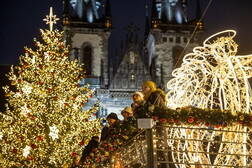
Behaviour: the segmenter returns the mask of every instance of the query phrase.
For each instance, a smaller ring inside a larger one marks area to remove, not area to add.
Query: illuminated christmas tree
[[[8,103],[6,106],[6,113],[1,114],[0,139],[0,167],[66,167],[71,165],[73,158],[81,154],[83,145],[86,144],[88,139],[92,136],[99,134],[100,121],[97,119],[91,120],[92,115],[96,113],[99,107],[99,103],[95,103],[88,111],[82,111],[82,107],[87,101],[94,91],[88,89],[88,85],[81,87],[78,84],[83,76],[82,70],[77,61],[68,61],[68,48],[62,40],[62,33],[57,30],[53,30],[53,23],[56,23],[57,18],[52,13],[52,8],[50,14],[45,20],[50,26],[50,30],[41,30],[42,43],[35,39],[35,45],[37,48],[35,51],[30,48],[25,47],[25,55],[20,57],[20,64],[15,68],[12,67],[8,77],[15,89],[15,91],[8,86],[4,87],[5,93]]]

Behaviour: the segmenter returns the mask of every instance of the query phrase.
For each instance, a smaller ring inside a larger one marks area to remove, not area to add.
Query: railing
[[[252,132],[250,128],[239,125],[231,127],[220,128],[208,127],[204,125],[200,126],[174,125],[161,125],[154,125],[152,128],[139,131],[138,134],[124,144],[117,150],[113,154],[110,158],[103,159],[99,167],[116,168],[133,168],[137,167],[146,168],[204,168],[227,167],[250,167],[252,163]]]

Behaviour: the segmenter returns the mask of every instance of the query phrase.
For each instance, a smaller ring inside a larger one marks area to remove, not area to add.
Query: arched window
[[[172,51],[173,55],[173,67],[174,69],[180,67],[182,63],[183,59],[183,56],[181,56],[183,49],[182,47],[178,46],[177,46],[173,48],[173,53]]]
[[[83,68],[86,73],[86,75],[91,75],[92,63],[92,50],[90,46],[86,46],[88,47],[84,47],[83,52],[83,58],[84,68]]]

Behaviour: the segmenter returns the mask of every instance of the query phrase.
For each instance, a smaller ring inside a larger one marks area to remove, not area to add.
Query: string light
[[[92,107],[87,110],[83,111],[82,108],[88,100],[95,90],[89,90],[89,84],[82,87],[78,85],[83,77],[81,68],[77,61],[69,61],[68,56],[69,51],[68,47],[63,40],[63,33],[56,30],[52,30],[52,25],[49,30],[41,30],[41,36],[43,43],[34,38],[36,50],[26,47],[24,56],[21,56],[19,65],[15,67],[12,66],[8,77],[13,87],[8,86],[4,87],[5,95],[8,102],[5,113],[1,113],[0,137],[1,141],[0,145],[1,155],[1,166],[8,168],[15,166],[20,168],[29,167],[56,167],[69,166],[72,164],[73,158],[81,155],[83,149],[81,144],[90,139],[92,136],[99,135],[101,126],[100,119],[91,119],[92,115],[99,109],[99,102],[96,102]],[[49,24],[53,24],[55,20],[51,9],[49,20],[47,20]]]

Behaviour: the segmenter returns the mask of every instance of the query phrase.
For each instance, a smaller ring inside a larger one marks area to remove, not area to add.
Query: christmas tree
[[[68,56],[68,48],[62,38],[63,33],[53,29],[53,24],[57,20],[56,16],[52,14],[52,8],[49,16],[45,19],[50,26],[50,30],[41,30],[42,43],[35,39],[36,50],[25,47],[25,55],[20,57],[20,62],[18,66],[14,68],[12,67],[8,77],[15,89],[12,89],[8,86],[4,87],[5,93],[8,103],[6,106],[6,112],[1,114],[0,139],[0,167],[66,167],[71,165],[73,158],[81,154],[82,150],[82,146],[86,144],[90,137],[99,134],[100,120],[96,119],[91,120],[92,115],[96,113],[99,107],[99,103],[95,103],[89,110],[82,111],[82,107],[94,91],[89,89],[87,84],[81,88],[78,84],[84,75],[81,67],[77,61],[69,61]]]

